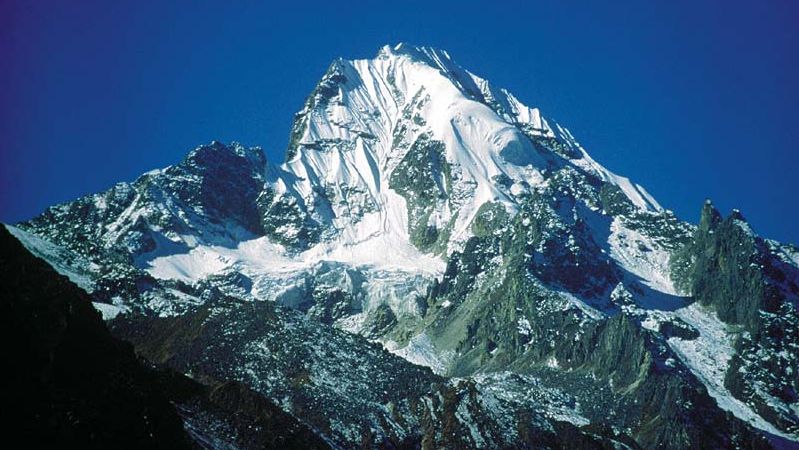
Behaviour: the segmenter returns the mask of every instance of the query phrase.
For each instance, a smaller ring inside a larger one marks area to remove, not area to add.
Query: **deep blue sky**
[[[15,222],[35,215],[47,206],[110,187],[114,183],[180,160],[191,148],[214,139],[263,146],[274,160],[282,160],[292,117],[334,57],[371,58],[382,44],[402,41],[445,48],[463,66],[488,79],[570,128],[597,161],[645,186],[664,206],[695,222],[703,200],[710,196],[724,213],[738,206],[760,234],[799,244],[799,146],[799,8],[794,1],[735,2],[582,2],[385,2],[328,1],[315,6],[306,1],[282,1],[276,4],[237,2],[191,2],[23,1],[0,0],[0,133],[0,221]]]

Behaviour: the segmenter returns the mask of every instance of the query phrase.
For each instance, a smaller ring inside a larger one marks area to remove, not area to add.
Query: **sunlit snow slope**
[[[604,169],[587,155],[566,129],[556,125],[554,130],[535,108],[528,108],[505,90],[495,90],[488,82],[456,65],[445,51],[401,45],[383,48],[374,59],[348,61],[340,59],[333,63],[296,118],[285,164],[263,168],[269,184],[261,199],[275,210],[288,209],[290,217],[267,230],[268,238],[278,246],[265,243],[241,244],[238,251],[203,248],[173,257],[161,254],[145,263],[156,277],[195,279],[239,263],[256,271],[292,269],[324,260],[437,274],[443,269],[443,262],[433,254],[446,254],[470,236],[470,226],[481,205],[487,202],[501,202],[511,214],[517,209],[516,197],[543,181],[541,173],[563,164],[563,159],[535,145],[533,139],[553,139],[556,135],[569,146],[562,151],[574,164],[618,185],[634,204],[643,209],[657,210],[661,207],[640,187]],[[440,236],[436,246],[415,244],[410,235],[419,227],[434,229]],[[417,179],[431,176],[432,200],[412,190]],[[426,164],[430,153],[439,151],[439,165],[426,174],[424,164],[414,165],[415,160]],[[300,244],[287,253],[281,245]],[[261,261],[247,248],[258,247]]]
[[[286,300],[306,278],[296,275],[317,267],[322,260],[365,269],[371,285],[390,299],[394,311],[413,310],[403,303],[408,296],[424,294],[425,286],[445,269],[442,257],[457,248],[470,236],[470,225],[483,203],[500,202],[511,215],[517,211],[517,198],[544,181],[542,174],[569,162],[619,186],[634,204],[647,211],[661,208],[643,189],[601,167],[587,155],[568,131],[558,125],[553,128],[537,109],[527,107],[505,90],[495,90],[488,82],[456,65],[445,51],[401,45],[382,48],[376,58],[350,61],[341,59],[334,61],[294,121],[286,161],[278,167],[268,162],[264,168],[265,188],[258,198],[271,221],[265,227],[265,237],[231,246],[198,245],[186,252],[155,252],[141,264],[155,277],[189,281],[234,269],[254,278],[253,297]],[[560,156],[540,144],[563,142]],[[367,310],[375,305],[366,294]]]

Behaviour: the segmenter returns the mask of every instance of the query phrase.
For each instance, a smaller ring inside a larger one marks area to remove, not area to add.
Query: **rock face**
[[[736,397],[752,405],[757,413],[770,422],[788,430],[799,431],[799,421],[795,406],[799,397],[799,377],[796,372],[799,344],[799,318],[797,311],[799,295],[799,271],[791,258],[791,249],[756,236],[740,212],[735,211],[725,220],[708,201],[703,208],[699,226],[694,233],[693,240],[673,257],[674,272],[684,290],[692,294],[697,302],[716,311],[720,319],[739,328],[741,333],[734,345],[735,352],[724,378],[724,385]]]
[[[9,363],[3,373],[2,394],[3,402],[2,423],[8,437],[35,447],[64,445],[77,448],[190,448],[188,437],[174,408],[161,396],[153,374],[139,364],[130,346],[112,337],[88,299],[88,295],[51,269],[45,262],[34,257],[2,227],[0,231],[0,274],[4,293],[0,302],[2,325],[0,329]]]
[[[234,380],[270,398],[279,399],[281,406],[303,420],[336,445],[347,447],[372,448],[468,448],[476,447],[511,448],[523,443],[540,448],[563,448],[576,441],[587,448],[609,446],[621,440],[608,430],[582,431],[572,424],[547,417],[537,408],[559,408],[557,401],[543,392],[535,402],[521,406],[482,390],[474,382],[466,380],[447,380],[434,374],[427,368],[414,365],[359,336],[322,326],[294,311],[282,309],[269,302],[243,303],[225,301],[218,305],[175,317],[158,318],[130,317],[113,321],[115,334],[132,342],[144,357],[161,364],[165,364],[200,380]]]
[[[298,417],[328,443],[346,448],[449,447],[516,448],[605,446],[703,448],[791,446],[799,442],[798,355],[799,250],[756,236],[738,211],[725,219],[708,203],[697,226],[680,220],[637,185],[594,162],[570,131],[455,63],[445,51],[401,45],[383,48],[373,60],[335,60],[294,120],[284,162],[269,162],[261,149],[215,143],[196,148],[180,163],[95,195],[50,208],[38,218],[9,228],[27,247],[88,292],[117,335],[132,341],[142,356],[215,387],[218,403],[247,394],[274,402],[291,417]],[[185,420],[195,432],[208,423]],[[242,414],[261,409],[249,404]]]

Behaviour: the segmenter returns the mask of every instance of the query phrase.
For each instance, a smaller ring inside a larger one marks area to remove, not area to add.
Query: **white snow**
[[[358,334],[361,330],[363,326],[364,322],[367,317],[366,313],[360,313],[344,317],[338,320],[335,324],[336,327],[343,330],[354,334]]]
[[[425,332],[413,337],[405,347],[397,348],[397,344],[391,340],[384,343],[386,350],[403,358],[414,364],[428,367],[435,373],[439,375],[445,375],[452,355],[446,352],[438,351]]]
[[[229,267],[233,261],[219,253],[212,248],[200,246],[193,249],[188,253],[171,255],[156,258],[148,262],[149,266],[145,269],[153,276],[162,279],[175,279],[190,283],[199,280],[203,279],[210,275],[220,272]]]
[[[646,329],[651,330],[649,331],[659,332],[660,326],[660,322],[655,317],[651,315],[647,315],[641,322],[641,326]]]
[[[121,313],[125,313],[129,310],[125,306],[96,302],[92,302],[92,304],[96,310],[97,310],[101,313],[103,320],[109,320],[113,319]]]
[[[670,254],[651,238],[639,232],[625,226],[622,218],[616,217],[611,224],[608,242],[610,249],[610,256],[626,270],[640,278],[644,284],[657,291],[672,295],[678,295],[671,281],[669,263]]]
[[[571,160],[573,163],[598,176],[604,181],[617,185],[634,205],[643,210],[656,212],[664,210],[660,204],[641,186],[631,182],[628,178],[617,175],[604,167],[593,159],[572,137],[572,141],[574,146],[580,149],[583,158]],[[569,138],[571,134],[565,128],[559,127]]]
[[[289,305],[303,300],[307,284],[306,277],[317,273],[326,264],[344,264],[340,271],[345,274],[348,269],[357,270],[366,280],[358,291],[363,293],[361,306],[366,312],[380,304],[387,304],[398,314],[417,314],[415,298],[424,295],[429,284],[443,273],[444,263],[441,259],[420,253],[408,241],[390,240],[389,236],[384,235],[349,245],[321,244],[297,255],[292,255],[281,246],[273,244],[265,237],[241,242],[234,248],[222,246],[198,246],[186,253],[158,257],[148,262],[145,269],[156,278],[181,280],[188,283],[195,282],[212,275],[237,271],[252,279],[252,288],[249,294],[253,299],[276,301]],[[356,287],[349,282],[339,287],[354,294]]]
[[[402,48],[398,49],[384,48],[377,59],[369,60],[341,61],[341,69],[349,81],[341,93],[337,103],[344,106],[316,111],[309,116],[302,142],[313,142],[339,140],[356,143],[353,151],[346,145],[327,151],[301,147],[296,157],[284,166],[284,170],[298,175],[286,188],[298,193],[301,198],[313,198],[315,180],[331,183],[334,194],[339,195],[339,187],[343,185],[366,193],[364,201],[376,205],[378,218],[349,238],[355,240],[363,236],[386,234],[407,239],[407,223],[404,200],[389,188],[390,174],[404,155],[404,147],[394,147],[394,137],[403,112],[417,95],[429,95],[429,99],[417,112],[426,122],[424,129],[409,133],[404,138],[410,143],[425,130],[432,132],[433,138],[445,142],[447,159],[458,172],[459,182],[473,186],[473,193],[460,208],[453,235],[455,241],[468,237],[468,227],[480,204],[495,198],[508,201],[490,178],[497,174],[521,171],[506,162],[499,154],[508,148],[520,147],[517,151],[533,155],[532,147],[516,128],[498,116],[488,107],[467,97],[456,79],[469,80],[469,74],[447,58],[445,53],[427,49]],[[341,212],[352,206],[346,202],[334,202],[335,224],[338,229],[347,229],[352,219]],[[368,140],[357,137],[353,130],[365,131],[378,139]],[[440,222],[447,222],[452,215],[452,211],[440,211]]]
[[[522,335],[529,336],[532,330],[530,322],[526,317],[518,318],[517,324],[517,328],[518,332]]]
[[[455,249],[470,236],[470,225],[480,206],[489,200],[503,203],[511,214],[517,209],[513,196],[522,193],[521,182],[534,186],[543,180],[540,170],[548,167],[548,162],[519,130],[516,124],[528,124],[536,134],[554,137],[555,133],[538,109],[527,107],[507,91],[493,89],[487,81],[461,68],[444,51],[403,45],[385,46],[375,59],[335,61],[336,70],[346,78],[335,97],[326,103],[301,112],[304,129],[295,157],[274,171],[279,174],[273,182],[276,191],[313,205],[321,187],[331,197],[331,212],[314,210],[321,220],[330,222],[339,236],[329,244],[338,247],[358,246],[369,240],[386,239],[377,249],[394,249],[397,242],[408,242],[406,201],[388,186],[392,173],[404,156],[408,146],[425,132],[445,144],[447,161],[452,171],[451,199],[430,216],[434,224],[443,225],[455,218],[449,250]],[[646,210],[661,210],[659,206],[644,189],[608,171],[586,155],[573,163],[582,165],[605,180],[619,185],[635,204]],[[501,116],[485,104],[472,98],[474,90],[479,90],[488,101],[498,104],[507,112]],[[508,194],[492,180],[497,175],[507,176],[516,184]],[[559,134],[574,147],[582,149],[568,130],[558,125]],[[407,114],[419,117],[424,124],[402,129],[409,122]],[[352,211],[369,211],[362,217]]]

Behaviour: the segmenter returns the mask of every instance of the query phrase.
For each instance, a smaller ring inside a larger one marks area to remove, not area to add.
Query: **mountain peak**
[[[722,218],[721,214],[715,207],[710,199],[706,199],[703,205],[700,216],[699,227],[704,230],[709,230],[713,229],[721,222]]]
[[[377,55],[377,61],[392,61],[397,67],[403,64],[396,64],[396,60],[405,60],[411,63],[418,63],[437,70],[460,89],[469,95],[479,97],[481,96],[479,87],[475,85],[476,77],[456,63],[446,50],[429,46],[415,46],[402,42],[392,46],[386,45],[381,48]]]
[[[301,211],[294,221],[299,228],[312,226],[323,240],[341,236],[348,245],[376,236],[388,237],[391,242],[409,242],[425,253],[445,254],[460,246],[471,234],[471,225],[484,203],[496,203],[512,213],[518,210],[521,194],[546,182],[550,174],[567,166],[621,187],[622,191],[639,208],[652,211],[661,209],[645,191],[625,178],[614,175],[589,158],[573,136],[564,127],[550,125],[537,108],[528,107],[504,89],[498,89],[455,63],[446,50],[401,43],[382,47],[375,59],[335,60],[295,117],[281,178],[271,192],[271,203],[298,205]]]
[[[403,42],[401,42],[393,46],[386,45],[381,48],[377,57],[407,56],[415,60],[428,62],[439,61],[447,61],[451,63],[452,59],[449,53],[445,50],[438,48],[427,46],[416,46]]]

